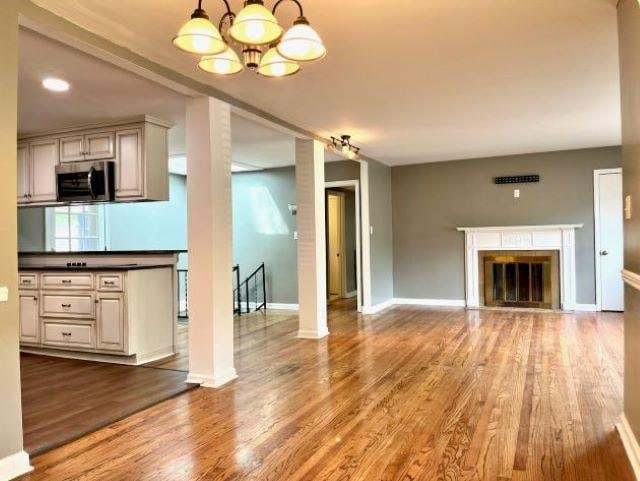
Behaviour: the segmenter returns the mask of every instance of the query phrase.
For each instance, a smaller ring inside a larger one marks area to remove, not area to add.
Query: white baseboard
[[[394,299],[390,299],[388,300],[373,306],[363,306],[362,309],[362,313],[365,314],[374,314],[379,312],[387,308],[392,306],[394,303]]]
[[[640,480],[640,446],[629,424],[625,414],[623,414],[616,426],[622,440],[626,452],[635,475],[636,479]]]
[[[574,308],[575,312],[597,312],[597,306],[594,304],[576,304]]]
[[[299,310],[299,304],[287,303],[267,303],[267,309],[280,310]],[[255,309],[258,304],[254,302],[249,302],[249,309]],[[247,305],[243,303],[243,308]]]
[[[237,378],[238,376],[234,367],[216,375],[212,376],[189,373],[185,382],[187,383],[198,384],[202,387],[207,388],[218,388]]]
[[[344,298],[353,298],[357,296],[357,290],[355,290],[350,292],[349,292],[345,294]]]
[[[24,450],[1,459],[0,460],[0,481],[7,481],[18,477],[29,472],[33,471],[33,467],[30,465],[29,456]]]
[[[325,337],[329,335],[329,331],[327,330],[320,331],[314,330],[299,330],[297,334],[297,338],[304,339],[320,339]]]
[[[418,305],[425,306],[448,307],[466,307],[466,300],[444,299],[424,299],[402,298],[394,298],[393,300],[394,304],[401,305]]]

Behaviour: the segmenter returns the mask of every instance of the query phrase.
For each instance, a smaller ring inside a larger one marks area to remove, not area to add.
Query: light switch
[[[298,240],[298,232],[296,231],[294,231],[293,238],[294,240]]]
[[[520,198],[520,190],[518,189],[514,189],[513,194],[514,198]]]
[[[7,286],[0,286],[0,302],[4,302],[2,303],[8,302],[9,291]]]
[[[625,198],[625,203],[624,210],[625,218],[626,220],[630,220],[632,216],[632,199],[631,195],[627,195]]]

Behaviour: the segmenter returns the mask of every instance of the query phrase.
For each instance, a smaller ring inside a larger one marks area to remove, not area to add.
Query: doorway
[[[624,311],[624,288],[621,273],[623,266],[623,201],[622,168],[595,170],[594,175],[594,204],[595,238],[596,294],[596,309],[604,311]]]
[[[360,245],[361,241],[360,228],[360,213],[359,182],[355,180],[326,183],[326,255],[327,277],[327,300],[334,308],[339,304],[344,308],[350,306],[348,310],[361,309],[361,258]]]

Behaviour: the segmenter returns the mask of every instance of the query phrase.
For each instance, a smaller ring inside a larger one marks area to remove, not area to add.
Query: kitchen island
[[[177,312],[176,279],[177,251],[120,251],[116,252],[40,253],[21,253],[19,257],[20,343],[23,352],[123,364],[138,365],[167,357],[174,353]]]

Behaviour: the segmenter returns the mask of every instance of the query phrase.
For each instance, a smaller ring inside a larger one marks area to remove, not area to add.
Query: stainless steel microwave
[[[115,200],[115,161],[89,161],[87,162],[71,162],[56,166],[57,198],[58,202],[107,202]]]

